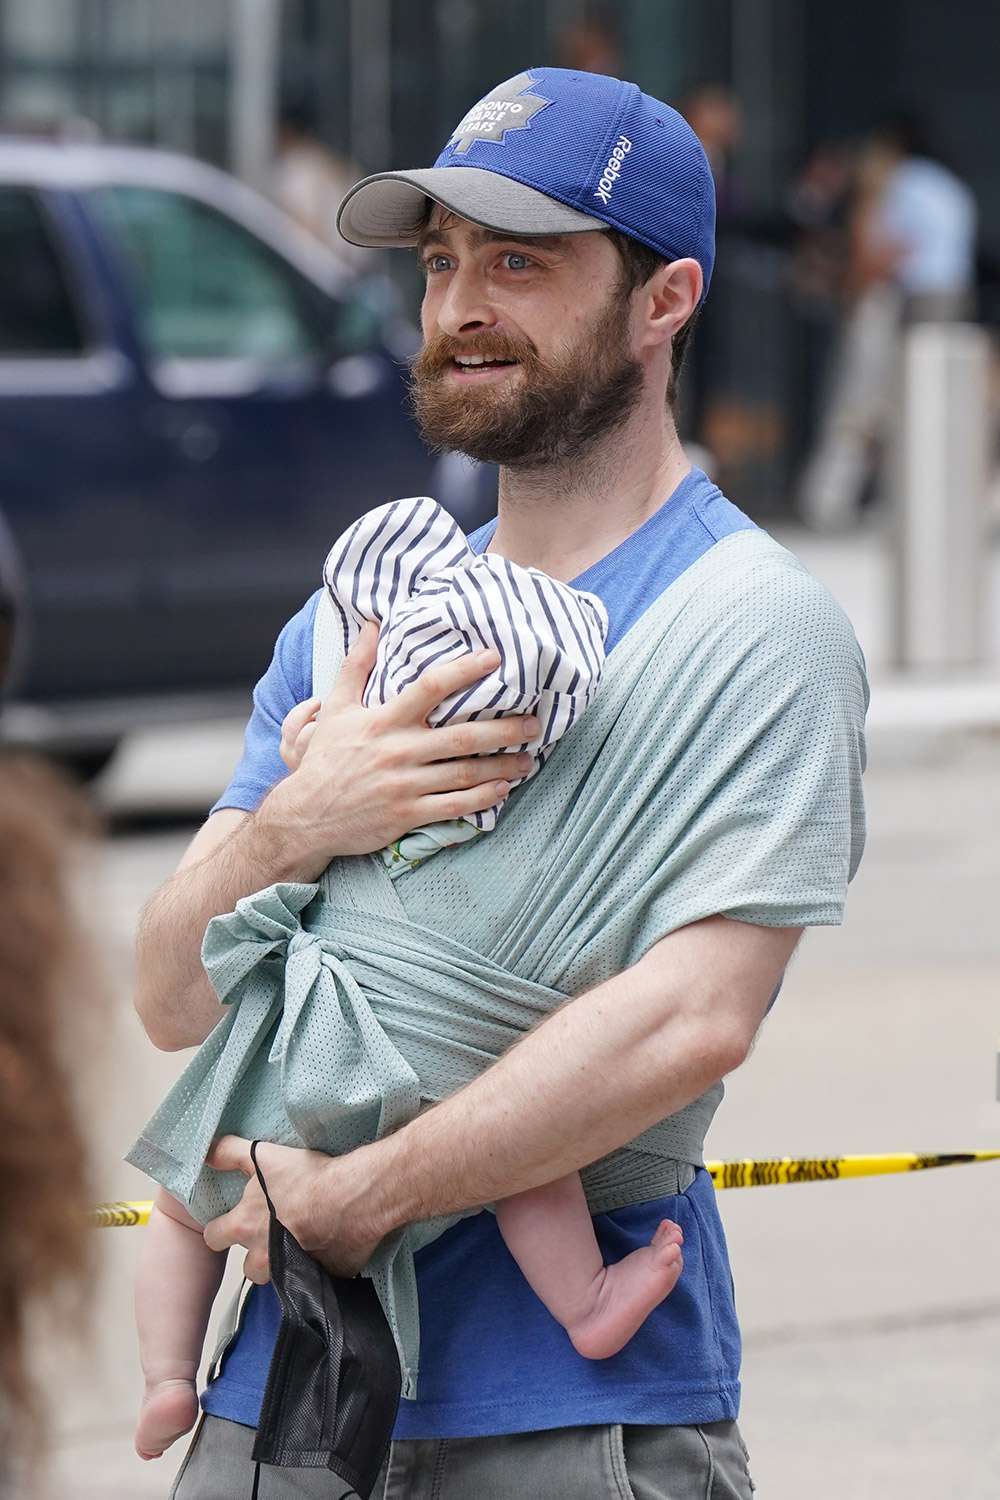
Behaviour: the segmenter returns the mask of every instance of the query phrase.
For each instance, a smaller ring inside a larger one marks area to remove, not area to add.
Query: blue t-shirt
[[[733,1419],[738,1415],[740,1344],[726,1244],[710,1178],[701,1170],[687,1192],[595,1216],[595,1230],[606,1264],[649,1242],[662,1217],[678,1221],[685,1235],[684,1271],[672,1295],[657,1307],[622,1351],[608,1360],[585,1360],[531,1289],[501,1238],[494,1215],[485,1212],[463,1220],[415,1255],[421,1326],[419,1400],[402,1402],[394,1431],[396,1439],[495,1435],[597,1423],[684,1424]],[[620,545],[571,582],[601,597],[611,619],[606,649],[611,649],[671,582],[723,537],[754,526],[699,469],[693,469],[660,508]],[[278,751],[281,722],[292,706],[311,695],[312,634],[319,590],[281,631],[271,665],[257,686],[243,754],[232,781],[214,808],[254,809],[285,770]],[[220,1374],[203,1394],[202,1405],[211,1414],[256,1426],[280,1315],[276,1296],[270,1286],[250,1290],[240,1331]],[[473,551],[484,552],[495,530],[495,519],[468,538]]]

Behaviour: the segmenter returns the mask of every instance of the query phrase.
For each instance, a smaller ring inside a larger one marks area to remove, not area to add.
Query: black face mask
[[[252,1458],[257,1462],[253,1494],[257,1497],[261,1463],[284,1467],[327,1468],[345,1480],[363,1500],[368,1500],[387,1452],[401,1394],[401,1373],[395,1342],[371,1281],[361,1276],[350,1279],[333,1276],[304,1251],[277,1218],[257,1158],[255,1141],[250,1154],[270,1212],[269,1245],[271,1279],[283,1313],[271,1363]]]

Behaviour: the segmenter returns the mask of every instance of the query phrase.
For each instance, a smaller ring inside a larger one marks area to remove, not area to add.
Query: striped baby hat
[[[341,536],[330,551],[324,569],[324,583],[343,626],[345,651],[349,650],[366,620],[381,623],[376,661],[362,699],[368,708],[396,697],[429,666],[481,649],[496,648],[502,660],[494,672],[439,704],[428,718],[432,726],[536,712],[541,726],[538,736],[522,748],[534,754],[534,768],[512,786],[535,775],[558,741],[592,701],[601,678],[609,616],[597,597],[499,556],[473,553],[456,521],[430,497],[397,500],[366,513]],[[464,819],[484,832],[494,827],[503,803]]]

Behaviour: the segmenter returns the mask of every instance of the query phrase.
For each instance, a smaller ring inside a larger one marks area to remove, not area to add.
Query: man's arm
[[[279,1218],[306,1248],[340,1274],[355,1274],[386,1234],[404,1224],[487,1204],[555,1179],[596,1160],[688,1104],[744,1060],[802,929],[770,928],[712,916],[662,938],[635,966],[561,1007],[470,1084],[385,1139],[338,1158],[274,1146],[259,1149]],[[265,1280],[267,1214],[256,1182],[250,1182],[240,1207],[211,1224],[205,1238],[216,1250],[238,1242],[249,1248],[247,1275]],[[208,1158],[213,1166],[252,1173],[247,1143],[228,1136]]]
[[[233,808],[215,812],[197,832],[174,874],[151,899],[144,910],[137,937],[136,1010],[152,1043],[165,1051],[199,1045],[225,1013],[201,964],[201,941],[210,918],[231,911],[240,898],[275,882],[310,878],[297,863],[278,822],[270,820],[267,813],[251,815]]]
[[[165,1051],[200,1044],[224,1013],[201,966],[201,943],[210,918],[232,910],[240,898],[280,881],[314,883],[333,858],[376,851],[415,827],[484,810],[508,795],[510,782],[531,767],[530,756],[498,752],[531,741],[540,728],[535,718],[517,716],[430,728],[426,717],[440,702],[476,682],[499,664],[497,652],[473,653],[429,670],[390,703],[370,710],[362,705],[362,695],[375,659],[379,631],[366,625],[344,663],[334,689],[316,718],[316,726],[298,768],[274,786],[253,815],[226,808],[212,815],[196,836],[175,874],[147,905],[138,934],[136,1009],[152,1042]]]
[[[390,1137],[376,1181],[380,1214],[387,1227],[477,1206],[550,1181],[602,1157],[691,1102],[745,1059],[802,929],[768,928],[712,917],[679,930],[658,942],[638,964],[560,1008],[473,1082]]]

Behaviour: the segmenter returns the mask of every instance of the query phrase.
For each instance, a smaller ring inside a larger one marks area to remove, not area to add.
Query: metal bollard
[[[229,95],[230,160],[233,172],[263,192],[267,190],[275,145],[274,136],[277,105],[280,10],[278,0],[235,0],[232,12],[231,43],[232,84]]]
[[[906,668],[943,669],[980,663],[984,652],[985,512],[989,430],[988,397],[989,339],[983,330],[971,324],[915,324],[905,336],[902,364],[900,415],[895,463],[895,662]]]

